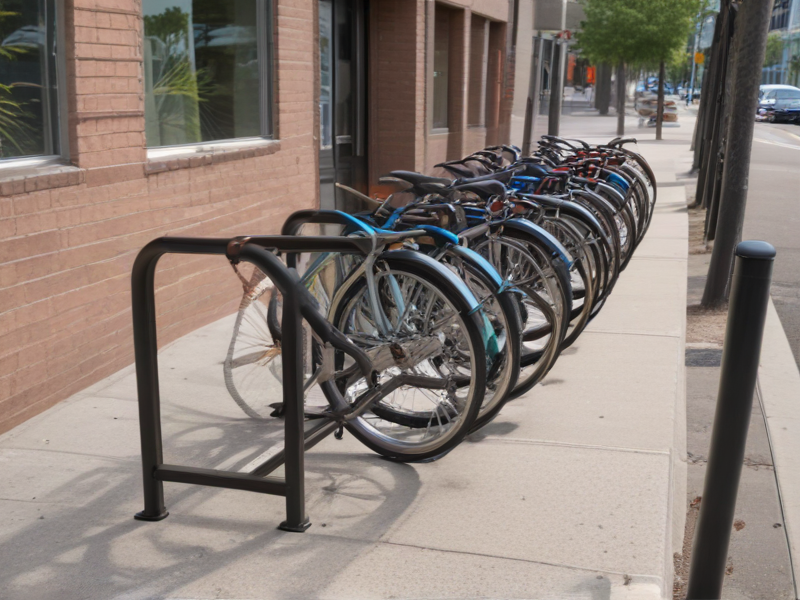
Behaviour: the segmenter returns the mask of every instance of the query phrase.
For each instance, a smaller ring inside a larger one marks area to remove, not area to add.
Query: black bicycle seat
[[[399,170],[389,172],[389,176],[408,182],[416,189],[426,193],[430,193],[438,191],[451,185],[452,181],[449,179],[425,175],[420,173]]]
[[[506,189],[504,185],[498,181],[494,180],[486,180],[452,186],[454,191],[467,192],[473,193],[483,200],[487,200],[494,196],[499,196],[505,198]]]

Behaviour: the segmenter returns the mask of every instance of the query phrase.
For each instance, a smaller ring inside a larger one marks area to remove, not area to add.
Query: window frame
[[[68,111],[66,55],[66,26],[64,0],[45,0],[45,10],[52,9],[54,13],[52,21],[46,14],[47,21],[53,23],[55,31],[53,36],[47,35],[47,55],[53,54],[52,65],[47,65],[48,76],[55,80],[47,87],[50,100],[56,103],[55,108],[50,107],[48,118],[53,153],[4,158],[0,157],[0,177],[4,176],[10,171],[37,169],[49,167],[59,167],[68,164],[70,159],[68,127]],[[56,123],[52,122],[55,117]]]
[[[275,63],[274,28],[275,20],[273,0],[255,0],[258,23],[256,25],[256,39],[259,64],[259,95],[260,135],[189,143],[148,147],[145,134],[146,151],[148,160],[160,159],[195,154],[209,153],[218,150],[230,150],[263,145],[277,140],[277,128],[274,122],[275,86]],[[145,32],[142,25],[142,39]],[[144,10],[144,3],[142,3],[142,14]]]

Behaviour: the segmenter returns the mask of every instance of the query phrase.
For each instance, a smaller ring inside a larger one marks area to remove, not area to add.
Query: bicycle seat
[[[517,169],[510,169],[508,170],[500,171],[479,176],[463,178],[456,181],[456,185],[460,185],[469,183],[473,183],[483,181],[497,181],[503,183],[508,183],[515,174]]]
[[[415,172],[397,170],[389,172],[389,176],[408,182],[417,190],[426,193],[430,193],[438,191],[449,186],[453,183],[449,179],[425,175]]]
[[[484,201],[494,196],[499,196],[505,198],[506,189],[504,185],[498,181],[492,180],[486,180],[469,183],[454,185],[452,189],[456,191],[473,193]]]
[[[464,165],[462,160],[456,160],[454,161],[449,161],[441,163],[435,165],[436,168],[442,168],[446,170],[457,177],[473,177],[474,175],[473,171]]]

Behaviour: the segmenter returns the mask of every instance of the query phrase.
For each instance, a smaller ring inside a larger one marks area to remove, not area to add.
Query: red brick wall
[[[24,174],[0,180],[0,433],[132,362],[129,277],[134,256],[147,241],[162,235],[226,236],[277,232],[287,214],[317,202],[314,73],[315,0],[276,0],[275,62],[276,74],[274,125],[277,142],[254,149],[152,163],[147,163],[144,134],[141,11],[140,0],[66,0],[69,139],[72,168],[50,175]],[[240,287],[224,259],[206,257],[184,258],[169,256],[162,260],[156,280],[161,345],[235,310]]]
[[[409,0],[373,0],[370,4],[370,70],[369,74],[370,136],[370,183],[373,190],[377,188],[378,178],[390,171],[399,169],[412,170],[417,168],[419,118],[424,100],[424,80],[420,86],[418,61],[424,54],[424,2]],[[420,20],[423,28],[421,33],[418,26]]]

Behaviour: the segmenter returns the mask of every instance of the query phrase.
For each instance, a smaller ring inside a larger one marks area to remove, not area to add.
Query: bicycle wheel
[[[402,385],[376,402],[366,411],[346,424],[349,431],[366,446],[392,460],[408,462],[438,458],[460,443],[475,421],[483,401],[487,375],[487,352],[483,330],[486,325],[482,311],[474,311],[470,300],[452,283],[410,263],[394,258],[388,251],[375,262],[373,297],[368,290],[367,278],[363,275],[354,280],[335,299],[331,307],[332,323],[370,356],[382,386],[389,387],[394,379],[402,376],[413,377],[420,381],[440,382],[439,389]],[[350,383],[337,382],[346,401],[351,402],[367,387],[363,378]],[[392,331],[383,334],[378,319],[387,319]],[[330,381],[320,384],[327,395],[336,384]],[[339,355],[337,368],[346,368],[346,361]],[[374,314],[375,301],[383,315]]]
[[[270,307],[270,301],[275,291],[270,280],[259,269],[254,269],[238,310],[227,355],[223,363],[223,372],[226,388],[239,407],[251,418],[262,419],[269,417],[274,410],[271,404],[282,400],[282,367],[280,337],[276,330],[277,316],[274,309]]]
[[[478,242],[474,249],[486,258],[515,292],[517,304],[521,313],[522,335],[521,367],[516,386],[509,397],[515,397],[530,389],[544,377],[557,358],[564,331],[563,322],[566,312],[561,303],[560,292],[552,277],[547,276],[524,243],[504,235],[488,237]]]
[[[446,253],[441,261],[452,269],[468,286],[480,304],[497,341],[497,351],[488,365],[487,382],[486,390],[480,412],[471,431],[475,431],[490,422],[500,411],[515,387],[519,376],[522,335],[522,327],[520,311],[514,294],[506,290],[498,291],[495,282],[486,277],[484,273],[463,256],[458,254]]]

